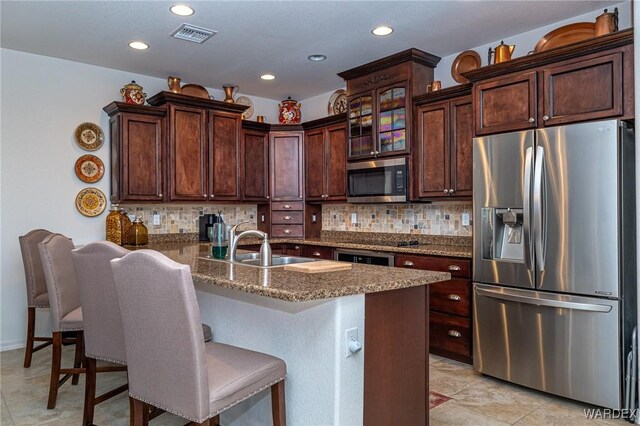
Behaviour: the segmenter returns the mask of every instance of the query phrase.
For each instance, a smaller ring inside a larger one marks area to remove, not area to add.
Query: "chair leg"
[[[86,370],[85,391],[85,395],[83,417],[83,425],[87,426],[93,424],[93,420],[95,408],[96,379],[96,361],[94,358],[86,357]]]
[[[35,323],[35,317],[36,313],[35,311],[35,307],[28,307],[28,318],[27,331],[25,351],[24,360],[24,368],[29,368],[31,364],[32,357],[34,345]]]
[[[286,426],[286,420],[285,397],[284,379],[271,386],[272,411],[273,425],[276,426]]]
[[[62,336],[61,332],[53,332],[52,360],[51,369],[50,385],[47,408],[50,409],[55,409],[58,391],[58,383],[61,366],[61,358]]]
[[[209,419],[210,425],[211,426],[220,426],[220,416],[219,414]]]
[[[77,331],[76,334],[75,352],[74,363],[74,368],[78,368],[82,367],[82,363],[84,351],[83,344],[84,344],[83,337],[83,331]],[[79,382],[79,374],[74,374],[72,377],[72,385],[77,385]]]
[[[219,426],[219,423],[213,423],[212,420],[214,419],[208,419],[200,423],[192,422],[191,424],[194,426]]]
[[[148,404],[131,397],[129,397],[130,407],[130,426],[147,426],[149,421],[149,408]]]

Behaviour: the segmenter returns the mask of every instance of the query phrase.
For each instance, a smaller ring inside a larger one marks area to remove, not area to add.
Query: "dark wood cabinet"
[[[240,154],[240,116],[230,113],[209,111],[209,182],[208,191],[210,200],[236,201],[240,199],[240,179],[243,167]]]
[[[305,169],[305,201],[341,201],[346,200],[347,192],[346,162],[347,152],[347,132],[345,124],[346,115],[339,115],[318,120],[305,124],[305,141],[304,145]]]
[[[243,163],[243,188],[242,199],[248,201],[269,201],[269,139],[268,130],[254,129],[243,129],[241,136],[242,143]]]
[[[411,268],[447,272],[453,276],[451,280],[429,285],[429,313],[430,353],[454,359],[468,363],[472,363],[472,324],[471,305],[471,263],[469,259],[400,254],[396,254],[395,261],[395,267]]]
[[[431,94],[416,98],[415,113],[417,121],[416,148],[414,155],[414,177],[416,198],[430,199],[448,197],[469,197],[472,193],[472,162],[473,114],[471,97],[463,94],[470,92],[470,85],[441,90],[443,93]]]
[[[140,201],[164,201],[163,182],[163,158],[164,142],[163,135],[165,111],[160,108],[134,106],[119,102],[114,102],[103,108],[110,117],[111,167],[111,194],[110,198],[112,202]]]
[[[581,42],[518,58],[508,62],[493,65],[465,73],[464,76],[473,82],[473,99],[475,115],[475,135],[483,135],[610,118],[629,119],[634,117],[633,44],[633,31],[629,29],[586,40]]]
[[[433,70],[441,58],[416,49],[409,49],[398,53],[338,74],[346,80],[348,96],[348,133],[347,143],[349,160],[406,154],[410,152],[411,106],[413,97],[425,92],[427,86],[433,79]]]
[[[278,131],[270,133],[270,153],[271,163],[270,172],[271,196],[273,201],[302,201],[304,193],[303,188],[303,147],[304,135],[302,131]]]
[[[327,260],[333,260],[333,250],[331,247],[327,247],[311,245],[302,245],[301,248],[300,255],[303,257],[315,258]]]

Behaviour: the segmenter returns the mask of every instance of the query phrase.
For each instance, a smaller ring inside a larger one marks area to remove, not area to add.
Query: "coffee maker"
[[[211,230],[215,223],[223,223],[221,213],[220,211],[218,215],[214,214],[205,214],[199,217],[199,241],[210,241]]]

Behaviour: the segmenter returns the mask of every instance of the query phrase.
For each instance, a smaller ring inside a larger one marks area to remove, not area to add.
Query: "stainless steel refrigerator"
[[[475,138],[473,144],[473,203],[474,251],[473,255],[474,311],[473,339],[474,367],[479,372],[550,393],[609,408],[623,408],[624,360],[629,347],[636,309],[634,147],[632,126],[624,122],[609,120]]]

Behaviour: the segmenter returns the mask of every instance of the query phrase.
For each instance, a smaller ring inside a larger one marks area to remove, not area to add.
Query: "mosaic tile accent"
[[[323,204],[322,225],[322,231],[343,231],[389,233],[462,236],[472,236],[472,202],[450,202],[452,203],[417,204]],[[462,213],[468,213],[470,221],[468,226],[462,226]],[[352,213],[356,213],[356,223],[352,223],[351,218]]]
[[[134,214],[141,217],[150,234],[173,234],[194,233],[198,233],[198,221],[200,216],[213,213],[216,214],[221,209],[224,222],[230,224],[236,224],[246,220],[251,222],[246,225],[246,229],[253,229],[257,228],[257,205],[222,205],[218,206],[212,205],[203,206],[193,205],[184,205],[180,206],[174,205],[134,205],[126,204],[121,206],[130,214]],[[160,214],[160,225],[153,225],[153,215]]]

